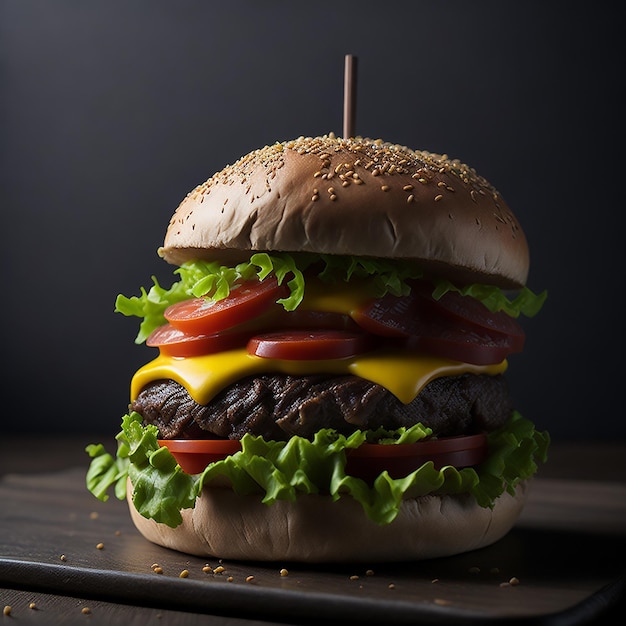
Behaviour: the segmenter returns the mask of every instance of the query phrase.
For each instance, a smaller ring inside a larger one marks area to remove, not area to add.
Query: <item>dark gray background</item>
[[[543,313],[524,324],[528,334],[526,353],[510,358],[509,378],[519,409],[557,439],[610,439],[625,436],[622,381],[624,338],[621,304],[624,266],[622,178],[617,152],[622,142],[622,108],[616,96],[624,75],[616,3],[463,1],[351,2],[92,0],[0,0],[0,202],[2,210],[2,325],[5,365],[2,380],[2,431],[65,432],[116,432],[127,402],[130,376],[153,352],[133,344],[137,322],[112,313],[116,293],[134,294],[156,274],[169,285],[172,270],[155,255],[171,214],[188,190],[246,152],[278,140],[342,130],[343,58],[347,52],[359,56],[357,133],[446,154],[467,161],[499,188],[525,228],[531,247],[530,288],[550,291]]]

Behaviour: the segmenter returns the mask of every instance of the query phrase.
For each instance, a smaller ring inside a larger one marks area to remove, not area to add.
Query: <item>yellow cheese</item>
[[[504,372],[508,366],[506,361],[495,365],[479,366],[404,350],[379,350],[344,359],[306,361],[270,359],[249,355],[245,348],[188,358],[180,358],[161,355],[138,370],[131,382],[131,400],[135,399],[143,388],[151,382],[164,379],[172,379],[184,386],[197,403],[206,404],[225,387],[247,376],[269,373],[281,373],[295,375],[327,373],[339,375],[355,375],[383,386],[405,403],[411,402],[426,384],[438,377],[459,375],[466,373],[495,375]],[[351,315],[374,296],[370,286],[366,281],[351,281],[349,290],[345,284],[325,284],[316,280],[308,280],[305,298],[300,306],[304,309],[336,312]]]
[[[247,376],[276,372],[294,375],[325,373],[344,375],[352,374],[382,385],[405,403],[411,402],[426,384],[437,377],[458,375],[467,373],[495,375],[504,372],[507,366],[506,360],[496,365],[478,366],[432,356],[396,350],[376,351],[345,359],[306,361],[270,359],[249,355],[244,347],[231,351],[188,358],[180,358],[161,355],[138,370],[131,382],[131,400],[135,399],[143,387],[156,380],[167,379],[175,380],[185,387],[193,399],[200,404],[206,404],[225,387]]]

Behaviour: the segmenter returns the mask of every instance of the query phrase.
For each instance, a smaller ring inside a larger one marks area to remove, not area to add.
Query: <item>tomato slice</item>
[[[352,316],[358,325],[367,331],[380,336],[393,337],[407,336],[415,333],[419,326],[418,298],[414,295],[404,296],[396,296],[387,294],[381,298],[370,301],[363,307],[353,312]]]
[[[480,332],[485,333],[497,339],[502,335],[506,336],[512,351],[518,352],[523,349],[525,334],[519,322],[504,312],[492,312],[481,302],[470,296],[464,296],[456,292],[447,292],[438,300],[433,299],[430,294],[421,289],[419,293],[430,317],[437,317],[443,320],[447,319],[454,323],[461,324],[465,327],[470,326],[476,327]]]
[[[159,348],[161,354],[176,357],[190,357],[230,350],[245,345],[251,333],[231,331],[222,332],[209,335],[199,335],[189,334],[175,328],[169,323],[155,329],[146,340],[147,346]]]
[[[487,458],[487,436],[482,434],[431,439],[411,444],[363,444],[359,448],[347,450],[346,473],[371,483],[381,473],[386,470],[392,478],[401,478],[411,473],[428,461],[432,461],[436,469],[450,465],[459,469],[480,464]],[[241,450],[240,440],[220,439],[209,439],[205,440],[158,440],[159,445],[168,448],[185,473],[197,474],[203,471],[209,464],[220,460]]]
[[[216,301],[206,297],[195,298],[177,303],[170,306],[165,310],[164,315],[167,321],[174,327],[188,334],[214,334],[252,319],[269,309],[278,299],[287,295],[289,289],[285,284],[279,285],[275,277],[271,277],[261,281],[251,280],[234,287],[226,298]]]
[[[183,471],[189,474],[197,474],[201,472],[211,463],[220,460],[241,450],[241,444],[239,440],[221,439],[209,439],[205,440],[158,440],[159,445],[163,447],[167,447],[172,454]]]
[[[337,330],[291,330],[291,331],[267,333],[257,335],[248,340],[247,349],[250,354],[266,358],[293,360],[308,360],[337,359],[351,357],[373,348],[373,336],[360,332],[353,332]]]
[[[494,336],[478,332],[475,328],[458,325],[442,325],[434,323],[423,323],[419,333],[401,340],[401,345],[410,350],[416,350],[462,362],[480,365],[498,364],[514,351],[509,339],[505,335]]]
[[[473,435],[449,437],[438,439],[431,439],[410,444],[363,444],[358,448],[347,450],[347,458],[346,473],[372,483],[380,473],[386,470],[392,478],[402,478],[413,472],[427,462],[432,461],[436,470],[449,465],[459,469],[480,464],[487,458],[487,438],[484,433]]]

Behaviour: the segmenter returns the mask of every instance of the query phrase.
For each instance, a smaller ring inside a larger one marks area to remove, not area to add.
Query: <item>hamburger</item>
[[[89,445],[88,489],[103,501],[112,487],[119,499],[127,498],[133,523],[148,540],[186,553],[242,560],[319,562],[408,560],[448,556],[489,545],[508,533],[521,512],[532,476],[546,457],[549,438],[516,410],[505,378],[509,357],[523,350],[525,335],[518,318],[537,314],[547,294],[534,294],[526,285],[529,267],[528,245],[522,227],[495,187],[459,160],[378,140],[336,137],[332,134],[275,143],[247,154],[191,191],[175,211],[158,254],[177,268],[172,286],[163,288],[156,279],[137,296],[116,298],[116,311],[142,319],[136,341],[153,347],[159,353],[132,376],[129,410],[123,418],[114,456],[101,445]]]

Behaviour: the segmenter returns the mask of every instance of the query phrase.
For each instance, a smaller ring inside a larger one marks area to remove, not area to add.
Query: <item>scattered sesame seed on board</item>
[[[6,616],[10,616],[11,614],[12,609],[11,605],[5,605],[3,609],[3,615]]]
[[[285,577],[288,576],[289,573],[287,569],[286,568],[282,568],[279,572],[279,573],[281,577]]]
[[[186,569],[184,569],[180,572],[179,577],[182,578],[187,578],[189,575],[189,571]]]

